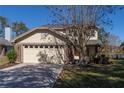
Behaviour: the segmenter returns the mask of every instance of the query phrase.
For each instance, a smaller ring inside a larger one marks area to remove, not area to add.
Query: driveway
[[[55,64],[19,64],[19,65],[4,69],[0,70],[0,87],[3,88],[3,87],[8,88],[37,88],[48,87],[52,87],[54,84],[57,78],[57,76],[58,76],[62,69],[63,65]]]

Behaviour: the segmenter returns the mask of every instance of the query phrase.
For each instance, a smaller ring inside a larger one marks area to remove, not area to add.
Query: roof
[[[68,25],[55,24],[46,24],[48,25],[43,25],[40,27],[47,27],[55,29],[63,29],[69,27],[67,26],[72,27],[75,25],[70,25],[66,26]],[[90,28],[100,29],[100,27],[98,26],[90,26]]]
[[[10,45],[12,45],[11,42],[10,42],[7,40],[1,37],[0,38],[0,45],[12,46]]]
[[[56,31],[56,30],[49,27],[45,27],[44,26],[40,27],[37,27],[30,30],[20,35],[10,42],[12,42],[13,43],[17,41],[25,36],[30,34],[34,32],[40,31],[43,30],[41,31],[47,30],[53,33],[58,35],[58,37],[66,39],[65,36]]]
[[[56,24],[46,24],[48,25],[43,25],[40,27],[47,27],[55,29],[62,29],[66,27],[67,26]]]
[[[43,26],[34,28],[22,34],[15,38],[15,39],[11,42],[16,43],[16,41],[17,41],[21,38],[22,38],[26,35],[28,35],[33,32],[37,32],[38,30],[42,31],[40,30],[48,30],[53,33],[58,35],[58,37],[63,38],[66,40],[67,43],[68,41],[65,35],[62,34],[57,31],[56,29],[63,29],[64,31],[64,28],[60,26],[57,27],[53,25],[54,26],[48,25],[50,26],[46,25],[48,26]],[[88,45],[100,45],[101,44],[100,40],[89,40],[87,44]]]

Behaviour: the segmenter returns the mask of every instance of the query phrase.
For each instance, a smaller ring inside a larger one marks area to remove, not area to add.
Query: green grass
[[[120,88],[118,87],[123,88],[124,86],[124,61],[117,61],[117,60],[113,62],[113,64],[106,65],[102,65],[96,64],[98,65],[92,65],[85,67],[81,67],[74,65],[65,65],[64,69],[60,75],[57,81],[54,86],[55,87],[62,87],[66,88],[71,87],[71,88],[75,87],[79,88],[83,87],[81,88]]]
[[[8,60],[6,56],[2,56],[4,57],[0,58],[0,65],[2,65],[8,62]]]

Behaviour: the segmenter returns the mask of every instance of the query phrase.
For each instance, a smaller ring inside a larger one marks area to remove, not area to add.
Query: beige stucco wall
[[[40,32],[38,32],[28,37],[20,42],[18,43],[46,43],[51,44],[55,43],[60,44],[64,44],[65,42],[48,33]],[[46,32],[47,32],[47,31],[46,30]]]
[[[40,48],[39,44],[40,45],[44,44],[44,43],[48,45],[55,44],[65,44],[65,42],[54,35],[46,31],[47,32],[41,32],[43,31],[39,32],[38,32],[28,36],[26,36],[26,38],[22,40],[17,43],[16,44],[16,45],[20,44],[22,45],[21,47],[21,62],[26,63],[44,63],[42,62],[43,60],[43,59],[41,55],[42,54],[46,54],[47,56],[46,62],[55,63],[64,63],[65,59],[65,56],[64,47],[62,48],[58,48],[52,47],[54,48],[49,48],[49,45],[48,48]],[[28,48],[25,48],[25,45],[23,45],[24,44],[28,45]],[[35,48],[35,45],[38,45],[38,48]],[[30,48],[30,45],[34,46],[32,47],[34,48]]]
[[[64,48],[62,48],[58,50],[56,49],[58,48],[40,48],[38,45],[38,48],[35,48],[33,45],[33,49],[32,47],[31,49],[29,45],[28,48],[26,48],[22,45],[21,48],[21,62],[28,63],[43,63],[41,62],[42,60],[42,58],[40,54],[46,54],[47,56],[47,61],[51,60],[49,61],[52,63],[64,63],[65,57],[65,53]],[[39,45],[43,43],[51,45],[49,44],[65,44],[65,42],[61,39],[55,35],[54,35],[50,33],[48,32],[50,31],[40,31],[42,32],[37,32],[33,34],[29,35],[28,35],[22,40],[15,44],[28,44],[29,43],[31,45],[35,44],[39,44]],[[91,46],[90,48],[89,46],[90,55],[93,55],[95,52],[95,47]],[[97,40],[98,38],[98,33],[96,30],[95,37],[91,37],[90,41],[91,40]],[[61,55],[63,56],[60,56]],[[41,58],[41,61],[40,59]]]
[[[88,46],[89,51],[89,55],[94,55],[96,53],[95,48],[95,46]]]

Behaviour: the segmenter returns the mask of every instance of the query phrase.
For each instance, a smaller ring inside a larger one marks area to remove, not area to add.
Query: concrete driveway
[[[63,67],[63,65],[55,64],[19,64],[19,65],[4,69],[0,70],[0,87],[3,88],[3,87],[8,88],[37,88],[48,87],[52,87],[54,84],[57,78],[57,77],[61,71]]]

